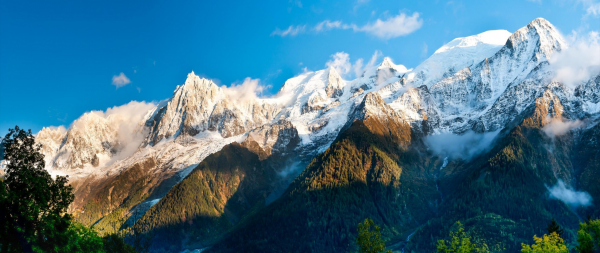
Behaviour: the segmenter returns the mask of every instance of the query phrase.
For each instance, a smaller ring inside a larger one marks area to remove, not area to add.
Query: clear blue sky
[[[219,81],[223,85],[242,82],[246,77],[259,78],[263,84],[273,85],[269,93],[275,93],[285,80],[301,72],[304,67],[313,70],[322,69],[333,53],[344,51],[349,54],[352,61],[362,58],[366,60],[377,50],[409,68],[416,66],[443,44],[457,37],[467,36],[494,29],[505,29],[512,32],[538,17],[545,17],[566,35],[573,31],[600,30],[600,6],[596,0],[516,1],[382,1],[378,0],[318,1],[303,0],[251,1],[16,1],[0,0],[0,134],[4,135],[9,127],[16,125],[38,131],[44,126],[68,125],[86,111],[101,110],[132,101],[158,101],[170,97],[176,85],[182,84],[190,71]],[[416,17],[417,24],[400,35],[382,35],[365,28],[379,20],[385,21],[403,14],[408,18]],[[337,29],[317,32],[314,27],[324,20],[339,21]],[[117,76],[122,72],[131,82],[119,88],[113,84],[113,76]],[[291,26],[297,33],[281,34]]]

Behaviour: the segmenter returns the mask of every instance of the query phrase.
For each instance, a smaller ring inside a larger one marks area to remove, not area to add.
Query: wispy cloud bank
[[[123,159],[133,154],[141,144],[145,137],[146,133],[142,121],[149,110],[154,109],[157,104],[144,102],[132,101],[130,103],[120,106],[116,106],[109,108],[105,111],[93,111],[86,113],[71,124],[71,129],[79,129],[76,131],[82,131],[86,132],[91,127],[95,127],[96,121],[87,114],[93,114],[105,119],[107,125],[116,130],[115,142],[117,153],[107,161],[101,161],[102,166],[111,164],[115,161]]]
[[[590,16],[599,17],[600,15],[600,1],[596,0],[577,0],[576,2],[580,3],[586,11],[586,16]]]
[[[223,85],[222,88],[231,101],[249,101],[257,99],[263,92],[270,88],[270,85],[260,85],[260,79],[253,79],[248,77],[240,84],[232,84],[228,87]]]
[[[325,63],[326,67],[334,68],[341,76],[346,78],[355,77],[359,77],[366,69],[370,69],[376,64],[378,60],[382,55],[381,51],[376,50],[365,66],[364,61],[361,57],[353,64],[351,63],[349,54],[344,52],[338,52],[332,55],[330,60]]]
[[[589,193],[581,191],[577,191],[567,187],[562,180],[558,180],[557,184],[549,188],[548,189],[551,198],[557,199],[572,207],[587,206],[591,205],[592,198]]]
[[[549,61],[556,73],[555,80],[563,83],[568,87],[575,88],[582,82],[587,81],[600,73],[600,36],[598,32],[593,31],[584,36],[580,36],[575,32],[568,38],[571,42],[571,46],[553,55]]]
[[[283,37],[288,36],[293,36],[310,31],[316,33],[324,32],[336,29],[349,30],[356,32],[363,32],[385,40],[407,35],[421,28],[423,23],[419,13],[415,12],[410,16],[401,12],[398,15],[390,17],[386,19],[379,19],[361,26],[352,23],[348,24],[337,20],[333,21],[329,20],[324,20],[311,28],[307,29],[306,25],[290,26],[285,31],[278,28],[270,34],[273,35],[278,35]]]
[[[130,83],[131,83],[130,79],[122,72],[118,75],[114,75],[112,78],[112,84],[116,86],[117,89]]]
[[[376,36],[382,39],[389,39],[406,35],[411,33],[421,28],[423,21],[419,17],[419,13],[415,12],[411,17],[403,13],[385,20],[378,19],[373,23],[368,24],[361,27],[352,26],[353,31],[360,31],[368,33]]]
[[[499,130],[494,132],[481,133],[476,133],[472,131],[469,131],[461,135],[450,133],[444,133],[425,137],[425,142],[429,148],[431,150],[438,155],[443,156],[449,156],[453,158],[459,158],[468,160],[490,149],[493,141],[500,131]]]
[[[559,136],[563,135],[572,129],[577,128],[583,125],[583,122],[579,121],[580,120],[570,121],[564,121],[557,119],[552,119],[550,122],[543,127],[543,131],[549,136],[552,137]]]
[[[285,30],[282,30],[278,28],[274,29],[276,30],[271,33],[271,36],[275,36],[275,35],[283,37],[290,36],[295,36],[301,33],[304,33],[306,29],[306,25],[304,25],[292,26],[294,25],[290,26]]]

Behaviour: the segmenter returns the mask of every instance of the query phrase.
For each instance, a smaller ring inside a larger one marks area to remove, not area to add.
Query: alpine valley
[[[564,227],[567,242],[575,241],[578,223],[587,216],[600,217],[600,72],[576,84],[557,81],[553,57],[569,48],[569,44],[550,22],[539,17],[515,32],[496,30],[452,40],[413,70],[396,64],[389,58],[367,68],[355,80],[346,80],[333,68],[306,72],[287,80],[275,95],[268,97],[241,96],[191,72],[183,84],[176,87],[170,98],[155,104],[139,102],[84,114],[68,128],[47,127],[36,134],[36,141],[42,145],[47,169],[52,175],[68,175],[76,197],[69,210],[79,221],[103,233],[130,227],[150,241],[150,252],[177,252],[199,250],[203,252],[346,252],[355,250],[356,225],[368,217],[381,226],[388,248],[400,252],[434,252],[436,240],[445,238],[455,221],[461,221],[469,232],[485,240],[492,250],[498,252],[516,252],[536,234],[542,235],[553,217]]]

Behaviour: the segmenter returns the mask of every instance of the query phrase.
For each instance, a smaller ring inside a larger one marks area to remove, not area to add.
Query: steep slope
[[[429,173],[433,170],[433,162],[424,156],[418,155],[424,148],[419,135],[411,132],[409,125],[401,120],[395,112],[384,103],[378,95],[370,92],[353,114],[356,119],[348,128],[341,133],[329,149],[315,158],[290,186],[282,197],[237,227],[235,231],[208,251],[224,252],[343,252],[353,248],[352,240],[356,233],[356,224],[369,216],[384,228],[385,237],[395,239],[408,235],[410,231],[429,218],[434,214],[439,197]]]
[[[579,212],[586,211],[575,206],[571,206],[551,196],[548,189],[560,180],[569,185],[573,184],[576,172],[582,168],[587,171],[595,171],[592,165],[578,168],[575,164],[580,159],[572,152],[577,144],[577,132],[567,132],[560,136],[549,135],[545,130],[548,125],[556,121],[569,120],[564,117],[561,103],[548,91],[545,95],[537,99],[535,104],[529,108],[521,116],[520,122],[515,128],[504,130],[494,148],[488,153],[469,161],[457,161],[449,164],[440,175],[440,188],[446,196],[440,207],[438,217],[430,220],[415,233],[407,248],[407,252],[435,251],[435,241],[446,236],[453,222],[459,220],[469,228],[472,234],[487,241],[494,251],[501,252],[519,251],[521,243],[529,243],[533,234],[543,234],[549,220],[555,217],[566,230],[565,239],[572,241],[575,237],[575,231],[580,218]],[[592,197],[600,197],[597,193]]]
[[[596,123],[594,126],[583,130],[580,134],[578,143],[573,152],[573,165],[576,181],[571,185],[573,185],[590,194],[593,198],[594,204],[582,211],[582,216],[587,217],[587,216],[596,217],[600,217],[600,209],[598,205],[600,198],[600,124]]]
[[[218,152],[209,156],[155,205],[136,223],[134,228],[141,233],[147,235],[152,242],[151,249],[155,251],[165,250],[171,252],[177,252],[189,247],[201,248],[211,244],[241,220],[265,206],[270,197],[278,192],[286,178],[278,169],[289,164],[297,158],[292,152],[299,142],[298,133],[289,122],[282,121],[277,124],[262,127],[250,133],[250,137],[240,144],[234,143],[226,146]]]

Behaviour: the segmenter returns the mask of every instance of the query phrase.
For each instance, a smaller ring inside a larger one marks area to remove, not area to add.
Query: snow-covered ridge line
[[[545,19],[537,19],[512,34],[504,30],[490,31],[450,41],[413,70],[396,64],[386,56],[380,64],[366,68],[360,77],[347,81],[332,67],[317,71],[303,73],[288,80],[273,97],[234,100],[224,87],[220,87],[210,80],[202,78],[191,72],[184,83],[174,90],[172,97],[140,112],[134,132],[143,138],[136,140],[132,153],[123,155],[124,142],[114,141],[119,134],[107,117],[82,116],[78,121],[85,122],[85,131],[73,126],[67,130],[45,129],[38,134],[48,160],[49,169],[67,174],[98,175],[111,171],[118,171],[146,157],[152,157],[160,161],[158,167],[179,171],[200,162],[208,155],[218,151],[225,145],[234,141],[242,142],[251,130],[282,121],[290,122],[297,131],[300,142],[295,150],[304,157],[309,158],[326,149],[352,117],[352,113],[368,93],[375,92],[404,120],[419,128],[425,121],[430,133],[452,132],[461,133],[470,130],[478,132],[494,131],[504,126],[527,108],[547,89],[552,77],[547,61],[551,55],[567,45],[559,32]],[[567,90],[563,92],[564,101],[576,101],[588,108],[600,108],[591,96],[585,98]],[[592,80],[584,85],[582,89],[597,91],[598,83]]]

